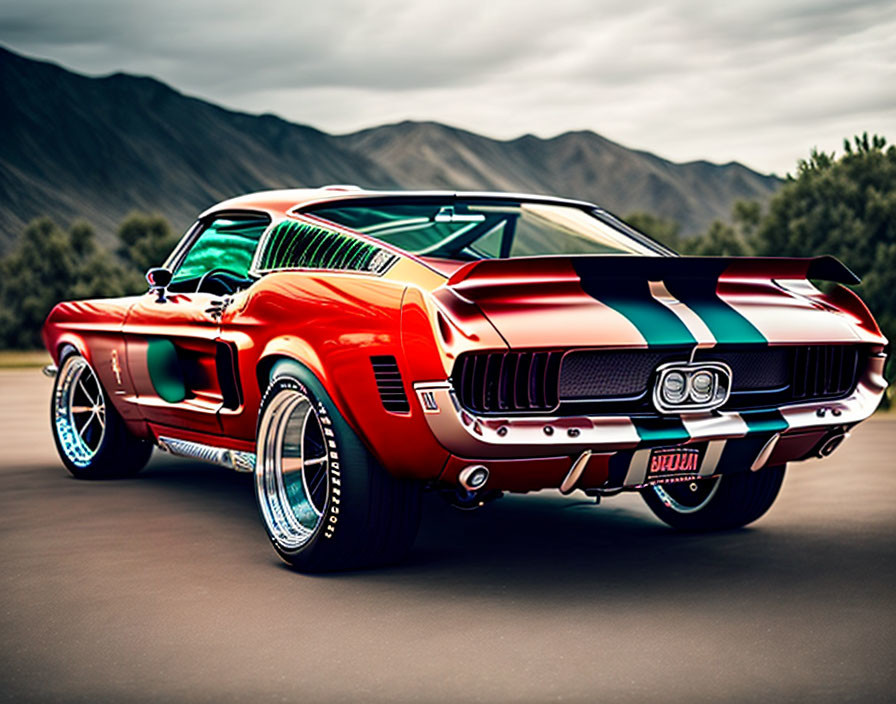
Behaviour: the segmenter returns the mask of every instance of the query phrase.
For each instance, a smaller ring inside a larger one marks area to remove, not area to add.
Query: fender
[[[287,335],[274,338],[268,342],[256,365],[256,375],[258,382],[260,395],[263,397],[268,385],[278,371],[283,372],[289,370],[297,374],[298,378],[309,386],[315,386],[306,377],[312,377],[319,384],[333,404],[354,432],[363,438],[359,426],[346,401],[336,386],[332,382],[319,357],[306,341],[296,336]]]
[[[320,358],[312,347],[305,339],[295,335],[283,335],[269,339],[256,363],[256,371],[260,394],[264,393],[271,378],[270,374],[272,365],[276,363],[276,358],[287,358],[291,359],[307,368],[316,378],[326,381],[327,376]]]
[[[307,386],[321,399],[333,405],[347,425],[363,445],[376,456],[376,454],[366,441],[364,434],[360,432],[357,424],[344,405],[337,400],[311,366],[306,364],[292,356],[277,354],[275,355],[268,355],[259,361],[259,374],[266,376],[265,387],[274,379],[282,375],[292,376]],[[263,365],[264,361],[270,365],[265,374]],[[378,461],[382,460],[377,456]]]
[[[84,357],[91,366],[94,364],[90,350],[83,337],[71,332],[65,332],[58,336],[55,340],[50,352],[55,364],[60,365],[63,350],[67,347],[72,347],[80,356]]]
[[[843,285],[837,284],[826,296],[827,300],[838,309],[855,317],[863,330],[869,333],[874,338],[882,337],[883,333],[866,305],[855,292]]]

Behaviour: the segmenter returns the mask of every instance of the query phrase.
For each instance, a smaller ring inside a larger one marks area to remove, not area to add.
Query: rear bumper
[[[640,471],[653,447],[700,443],[708,445],[699,474],[709,476],[736,462],[739,469],[758,469],[772,461],[776,463],[802,458],[804,442],[839,434],[872,414],[879,404],[887,385],[883,375],[885,355],[872,357],[865,373],[850,396],[839,400],[798,404],[756,412],[721,412],[641,418],[622,416],[548,416],[506,417],[478,416],[461,408],[449,382],[415,383],[415,392],[429,427],[438,442],[457,458],[498,461],[531,459],[566,458],[572,464],[585,451],[593,454],[592,464],[607,458],[609,476],[613,465],[625,464],[621,486],[633,487],[643,484],[645,474]]]

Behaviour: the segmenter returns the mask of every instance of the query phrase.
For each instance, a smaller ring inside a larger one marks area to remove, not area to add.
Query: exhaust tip
[[[54,364],[49,364],[42,368],[42,373],[46,376],[52,378],[56,377],[58,373],[58,367]]]
[[[487,482],[489,477],[489,471],[484,465],[470,465],[460,472],[458,480],[461,486],[468,491],[473,492],[477,491],[483,488]]]
[[[848,435],[847,433],[840,433],[830,437],[823,442],[818,451],[818,457],[823,458],[830,456],[840,445],[844,441]]]

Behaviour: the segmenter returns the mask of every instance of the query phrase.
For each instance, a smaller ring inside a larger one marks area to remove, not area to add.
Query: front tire
[[[147,464],[153,449],[152,443],[133,436],[127,429],[123,420],[111,404],[95,372],[85,358],[72,351],[64,359],[55,381],[51,403],[51,428],[59,456],[70,473],[78,479],[100,479],[123,478],[133,476]]]
[[[278,376],[271,382],[262,402],[259,416],[255,478],[257,502],[264,527],[277,554],[294,568],[307,573],[383,565],[401,560],[411,548],[419,525],[421,499],[419,483],[394,478],[373,458],[342,417],[320,384],[309,373],[302,371],[303,381],[291,374]]]
[[[760,518],[773,504],[783,483],[785,465],[763,469],[757,472],[746,471],[690,481],[653,485],[642,489],[642,496],[650,509],[661,520],[674,528],[685,531],[702,532],[731,529],[744,526]]]

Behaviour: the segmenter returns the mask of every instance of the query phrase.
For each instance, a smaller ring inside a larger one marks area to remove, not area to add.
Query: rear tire
[[[678,530],[700,532],[738,528],[757,520],[772,506],[779,492],[785,473],[785,465],[763,469],[757,472],[746,471],[693,481],[649,486],[640,492],[648,506],[659,519]]]
[[[57,450],[62,462],[73,476],[80,479],[106,479],[130,477],[138,472],[148,463],[154,444],[131,435],[122,418],[111,404],[94,371],[85,358],[73,351],[65,356],[55,381],[51,403],[51,425]]]
[[[401,561],[411,549],[420,522],[421,492],[419,483],[393,477],[377,462],[352,431],[318,381],[306,370],[291,362],[288,376],[276,372],[264,397],[259,414],[256,471],[256,497],[263,524],[276,553],[291,566],[303,572],[317,572],[377,566]]]

